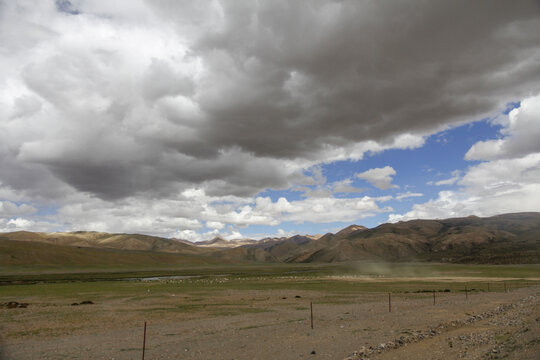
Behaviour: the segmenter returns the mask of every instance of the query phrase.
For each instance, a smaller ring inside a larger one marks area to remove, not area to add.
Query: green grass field
[[[162,269],[143,269],[123,268],[102,269],[97,273],[95,269],[75,268],[58,268],[53,272],[48,269],[36,269],[31,273],[18,273],[12,269],[11,273],[0,275],[0,279],[2,296],[71,296],[78,293],[81,297],[104,294],[108,296],[132,296],[150,289],[153,294],[167,293],[178,294],[202,292],[210,293],[228,290],[294,290],[317,291],[332,293],[391,292],[463,291],[466,285],[471,291],[488,291],[487,282],[491,284],[489,291],[503,291],[505,282],[508,286],[524,286],[536,283],[540,274],[540,265],[466,265],[415,263],[384,264],[376,263],[350,263],[336,265],[268,264],[199,266],[177,267]],[[138,281],[128,280],[147,277],[166,277],[160,281]],[[187,279],[167,279],[168,276],[193,276]]]

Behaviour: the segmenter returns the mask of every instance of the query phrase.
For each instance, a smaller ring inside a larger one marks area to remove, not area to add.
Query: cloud
[[[332,185],[332,189],[334,193],[344,193],[346,194],[363,192],[364,190],[360,188],[357,188],[351,185],[352,183],[352,179],[348,178],[343,180],[334,182]]]
[[[223,229],[225,226],[226,225],[222,223],[217,221],[207,221],[206,223],[206,227],[219,230]]]
[[[503,128],[500,132],[503,137],[499,139],[477,142],[465,155],[466,160],[490,160],[504,158],[511,158],[536,152],[540,152],[540,95],[536,96],[527,98],[522,101],[519,108],[513,109],[509,114],[505,121],[502,121]]]
[[[42,107],[42,103],[37,97],[29,95],[25,95],[14,99],[13,112],[10,117],[10,119],[15,119],[23,117],[29,117],[36,113],[40,111]]]
[[[198,230],[207,220],[229,224],[274,224],[283,218],[253,211],[254,196],[267,189],[279,190],[326,184],[312,168],[338,160],[361,159],[367,154],[393,149],[412,149],[422,146],[427,136],[453,126],[492,115],[509,102],[540,92],[540,64],[538,4],[531,0],[516,4],[503,1],[450,2],[437,0],[426,6],[422,1],[391,5],[370,1],[344,2],[327,1],[263,2],[190,1],[175,2],[89,1],[28,2],[15,0],[0,4],[0,192],[19,198],[34,207],[54,205],[58,210],[51,223],[74,229],[78,227],[163,234]],[[335,184],[318,193],[320,204],[309,196],[301,203],[289,202],[294,207],[312,206],[313,221],[325,221],[316,208],[351,218],[346,206],[365,208],[361,215],[381,211],[375,200],[333,199],[331,192],[351,193],[356,190],[348,183]],[[524,153],[534,146],[533,138],[509,125],[499,155]],[[385,189],[393,188],[390,175],[370,174],[374,185]],[[525,102],[516,122],[532,123],[527,108],[536,104]],[[182,196],[189,189],[200,189],[205,195],[195,199]],[[489,151],[473,150],[470,158],[484,158]],[[304,222],[306,217],[292,211],[287,216]],[[229,197],[236,198],[231,205],[215,205]],[[171,206],[181,215],[169,215]]]
[[[365,196],[361,198],[346,198],[348,199],[330,197],[322,198],[308,198],[304,200],[288,202],[286,211],[282,211],[277,218],[286,221],[290,221],[300,223],[306,222],[327,223],[339,221],[348,222],[363,218],[369,217],[379,213],[392,211],[391,207],[385,207],[381,208],[377,203],[384,201],[377,198]]]
[[[26,231],[49,232],[53,230],[57,224],[52,223],[48,221],[36,221],[22,217],[17,217],[12,219],[5,219],[0,218],[0,232],[5,232]]]
[[[461,177],[461,172],[460,170],[456,170],[452,172],[453,176],[449,178],[442,180],[434,182],[430,181],[426,184],[430,185],[441,186],[450,185],[454,185]]]
[[[292,183],[277,161],[291,161],[294,172],[337,157],[349,158],[390,146],[401,147],[418,146],[423,136],[455,124],[493,112],[511,96],[515,98],[540,86],[530,75],[537,70],[538,40],[533,34],[512,42],[520,32],[536,28],[535,3],[521,2],[519,6],[481,1],[464,11],[440,1],[428,7],[386,6],[369,2],[341,3],[218,3],[182,2],[177,4],[139,3],[127,10],[120,4],[58,2],[54,5],[27,6],[23,3],[3,4],[2,23],[14,31],[1,32],[5,50],[3,78],[19,90],[3,93],[3,99],[30,97],[42,103],[41,115],[35,101],[33,106],[18,104],[13,111],[24,124],[44,131],[38,138],[7,128],[4,133],[20,151],[15,161],[37,168],[41,166],[72,188],[105,198],[123,198],[158,187],[187,187],[201,183],[251,195],[266,188],[287,188]],[[256,164],[262,160],[272,176],[261,182]],[[254,160],[230,165],[227,154],[233,154]],[[364,144],[359,155],[355,144]],[[476,18],[482,13],[482,21],[467,21]]]
[[[386,166],[382,168],[375,168],[368,170],[364,172],[355,174],[356,177],[367,181],[379,189],[384,190],[392,188],[400,188],[397,185],[391,184],[392,178],[397,172],[390,166]]]
[[[408,191],[410,192],[402,193],[401,193],[396,196],[396,200],[400,201],[404,199],[424,196],[424,194],[420,193],[415,193]]]
[[[58,11],[66,13],[72,15],[76,15],[80,14],[78,10],[74,8],[73,4],[68,0],[56,0],[55,4]]]
[[[3,202],[1,209],[10,209],[9,214],[0,213],[0,219],[5,216],[21,218],[16,224],[7,224],[7,217],[4,223],[6,231],[13,231],[25,225],[28,230],[44,229],[48,231],[59,230],[87,230],[153,234],[160,236],[183,238],[195,241],[211,238],[219,235],[225,238],[238,238],[239,229],[252,225],[278,225],[284,222],[304,223],[308,222],[327,223],[337,221],[352,221],[392,210],[389,206],[379,206],[387,198],[375,198],[366,196],[359,198],[335,198],[331,194],[325,197],[310,197],[300,200],[290,201],[283,197],[273,201],[269,197],[243,198],[231,196],[212,196],[205,193],[204,189],[188,189],[182,193],[165,200],[158,201],[136,197],[132,197],[113,202],[78,194],[64,201],[49,218],[62,220],[62,223],[29,220],[26,215],[30,215],[37,209],[24,205],[17,206],[10,202]],[[212,231],[201,232],[204,224]]]
[[[25,204],[18,205],[12,202],[8,201],[0,201],[0,218],[10,218],[25,215],[31,214],[37,211],[35,207]]]
[[[442,184],[457,184],[459,189],[452,191],[441,191],[436,198],[424,203],[413,205],[412,210],[404,214],[390,214],[388,220],[392,222],[420,218],[441,218],[473,215],[482,216],[489,216],[502,213],[532,211],[540,211],[540,152],[536,150],[536,142],[524,135],[530,128],[530,132],[534,134],[536,130],[533,119],[539,119],[540,109],[537,105],[540,97],[536,96],[524,100],[520,108],[513,110],[508,116],[508,125],[501,131],[508,134],[505,138],[496,141],[501,144],[497,151],[483,152],[493,143],[489,141],[479,142],[473,145],[466,155],[467,159],[487,158],[492,159],[470,167],[461,177],[457,172],[453,172],[454,177],[447,180],[442,180]],[[522,141],[519,147],[514,142]],[[522,155],[523,151],[531,153]],[[435,185],[442,185],[438,181]]]

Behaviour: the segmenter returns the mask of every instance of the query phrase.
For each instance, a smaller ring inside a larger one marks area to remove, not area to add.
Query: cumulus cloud
[[[33,1],[13,0],[0,5],[0,192],[15,194],[32,205],[58,203],[57,219],[67,227],[169,233],[198,230],[207,220],[227,224],[274,224],[282,220],[257,211],[252,197],[264,190],[323,184],[316,173],[305,174],[315,166],[338,160],[361,159],[367,154],[394,148],[404,149],[421,147],[426,137],[442,129],[491,115],[507,102],[540,92],[540,65],[538,5],[534,0],[511,3],[504,1],[433,1],[427,6],[422,0],[388,5],[381,2],[291,1],[234,2],[228,1]],[[318,204],[311,195],[295,206],[311,205],[315,209],[346,215],[343,207],[362,208],[367,215],[381,210],[369,200],[340,200],[320,191]],[[524,154],[518,143],[533,146],[532,140],[509,125],[507,137],[518,139],[501,147],[501,153]],[[381,189],[393,188],[389,170],[380,170],[364,178]],[[329,192],[357,192],[350,183],[336,184]],[[194,199],[182,195],[187,189],[203,189],[205,196]],[[191,205],[194,211],[178,210],[181,215],[169,215],[168,207]],[[473,150],[469,158],[485,158],[487,150]],[[303,216],[289,209],[283,213],[302,222]],[[242,200],[215,206],[229,196]],[[525,101],[519,122],[528,121]],[[322,221],[324,216],[315,216],[313,221]],[[84,221],[85,211],[91,215]]]
[[[397,173],[391,166],[386,166],[382,168],[376,168],[370,169],[364,172],[355,174],[356,177],[367,181],[379,189],[384,190],[392,188],[398,188],[399,186],[392,184],[392,177]]]
[[[252,209],[255,214],[270,216],[274,219],[273,223],[277,224],[281,221],[290,221],[298,223],[309,222],[321,222],[350,221],[375,215],[379,213],[392,211],[391,207],[380,207],[377,203],[386,201],[386,198],[375,198],[366,196],[359,198],[336,198],[332,196],[325,197],[310,197],[303,200],[289,201],[284,198],[280,198],[277,202],[272,202],[270,198],[256,198],[256,206]]]
[[[225,226],[226,225],[218,221],[207,221],[206,223],[206,227],[219,230],[223,229]]]
[[[499,139],[478,142],[466,153],[465,158],[468,160],[488,160],[504,158],[512,158],[540,151],[540,95],[527,98],[521,102],[520,107],[512,110],[506,120],[501,121],[503,128],[500,132],[503,137]]]
[[[528,132],[536,135],[538,119],[540,119],[540,96],[535,96],[524,100],[519,108],[512,110],[508,116],[507,125],[501,132],[508,135],[502,139],[478,142],[471,147],[466,155],[466,159],[491,159],[468,168],[461,178],[457,172],[453,178],[442,180],[443,184],[457,184],[459,189],[452,191],[441,191],[436,198],[425,203],[413,205],[412,210],[404,214],[393,214],[389,215],[389,221],[409,220],[417,218],[442,218],[454,216],[467,216],[472,214],[480,216],[488,216],[508,212],[539,211],[540,197],[540,152],[537,148],[538,138],[533,139],[528,137]],[[492,147],[494,143],[501,146]],[[522,156],[523,151],[528,154]],[[439,181],[436,185],[442,185]]]
[[[31,214],[37,211],[35,207],[25,204],[18,205],[15,203],[8,201],[0,201],[0,217],[8,218]]]
[[[52,223],[49,221],[37,221],[29,219],[22,217],[17,217],[10,219],[0,218],[0,232],[6,232],[23,231],[21,230],[27,231],[48,232],[53,231],[58,224]]]

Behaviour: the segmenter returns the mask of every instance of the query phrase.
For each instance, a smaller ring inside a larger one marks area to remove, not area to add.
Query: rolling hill
[[[486,218],[480,218],[474,216],[441,220],[416,220],[391,224],[384,224],[372,229],[361,229],[347,233],[343,236],[329,234],[325,236],[326,245],[314,246],[300,256],[288,261],[297,262],[333,262],[357,260],[412,261],[435,261],[465,263],[540,263],[540,213],[519,213],[517,214],[507,214]]]
[[[382,261],[433,261],[463,263],[488,263],[499,264],[522,263],[540,263],[540,213],[516,213],[483,218],[473,216],[439,220],[415,220],[390,224],[384,224],[372,229],[356,225],[352,225],[334,234],[330,233],[316,239],[306,236],[296,236],[284,239],[264,239],[257,243],[223,251],[215,255],[230,259],[242,259],[266,261],[312,263],[317,262],[325,263],[365,260]]]
[[[258,241],[246,239],[229,241],[219,238],[199,243],[191,243],[187,241],[135,234],[113,234],[94,232],[48,233],[18,232],[0,233],[0,259],[3,264],[18,263],[43,263],[45,257],[51,261],[74,262],[112,261],[116,257],[135,264],[139,261],[153,261],[148,258],[133,260],[127,258],[155,256],[183,256],[185,260],[170,258],[155,261],[190,261],[229,262],[243,261],[305,263],[322,263],[366,260],[375,261],[430,261],[460,263],[485,263],[500,264],[523,263],[540,263],[540,213],[515,213],[483,218],[472,216],[461,218],[422,220],[383,224],[371,229],[357,225],[352,225],[334,234],[330,233],[320,236],[298,235],[282,238],[268,238]]]
[[[44,242],[9,240],[0,238],[0,267],[21,266],[43,266],[90,267],[119,267],[128,266],[134,268],[145,266],[163,267],[169,265],[198,265],[223,263],[223,260],[208,256],[172,253],[152,251],[124,250],[105,248],[77,247],[51,244]]]
[[[38,242],[57,245],[76,247],[128,250],[163,252],[196,255],[208,254],[208,250],[202,249],[187,242],[182,242],[164,238],[152,236],[136,234],[112,234],[100,232],[85,231],[71,232],[63,232],[45,233],[21,231],[20,232],[0,233],[0,239]]]

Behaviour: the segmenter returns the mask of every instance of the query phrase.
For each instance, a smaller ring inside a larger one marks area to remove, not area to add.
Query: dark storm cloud
[[[361,141],[375,141],[374,145],[361,147],[365,151],[389,147],[402,134],[416,135],[416,142],[399,146],[417,146],[419,137],[458,123],[474,121],[540,89],[540,11],[536,1],[391,1],[329,1],[195,2],[157,1],[135,4],[127,10],[124,3],[77,3],[77,9],[68,1],[56,1],[56,8],[41,4],[43,16],[30,21],[23,16],[14,24],[9,12],[23,14],[22,9],[6,7],[0,15],[3,22],[17,27],[17,34],[2,30],[4,68],[0,74],[18,86],[4,92],[13,98],[3,127],[0,160],[10,170],[0,175],[0,182],[13,188],[32,187],[41,172],[79,191],[110,200],[142,194],[163,197],[194,185],[205,189],[207,194],[249,196],[267,188],[284,188],[308,182],[301,170],[317,163],[335,160],[337,150],[346,159]],[[52,16],[62,16],[62,21],[50,21]],[[58,11],[79,16],[66,16]]]
[[[58,11],[66,13],[73,15],[78,15],[79,11],[75,8],[71,2],[67,0],[56,0],[55,4]]]
[[[532,74],[540,72],[538,45],[540,41],[540,16],[538,4],[534,2],[479,1],[471,2],[425,1],[387,2],[308,2],[223,3],[223,27],[202,37],[195,48],[210,69],[208,83],[215,85],[212,90],[202,89],[200,103],[213,119],[204,130],[203,137],[223,146],[238,146],[255,154],[289,158],[297,156],[308,157],[323,144],[339,145],[364,140],[385,141],[404,132],[428,133],[457,122],[475,120],[506,102],[539,90],[539,83]]]

